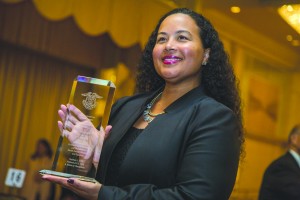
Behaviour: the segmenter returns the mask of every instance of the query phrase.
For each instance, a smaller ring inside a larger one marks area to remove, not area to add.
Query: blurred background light
[[[281,6],[278,10],[279,15],[294,29],[300,34],[300,4],[296,4],[292,5],[285,5]]]

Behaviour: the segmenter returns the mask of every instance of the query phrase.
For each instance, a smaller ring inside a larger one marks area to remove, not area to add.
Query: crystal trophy
[[[95,182],[95,178],[98,166],[98,160],[94,158],[100,157],[101,149],[98,145],[97,136],[95,136],[95,131],[91,131],[90,127],[86,128],[83,126],[75,132],[69,132],[73,135],[67,137],[61,134],[57,147],[51,170],[41,170],[39,174],[49,174],[51,175],[69,178],[78,178],[81,180],[91,182]],[[74,80],[69,100],[69,105],[72,104],[82,112],[91,122],[97,129],[107,126],[115,90],[115,86],[111,81],[82,76],[76,76],[78,77]],[[68,109],[68,113],[64,125],[65,126],[71,118],[72,113]],[[75,138],[74,140],[69,138]]]

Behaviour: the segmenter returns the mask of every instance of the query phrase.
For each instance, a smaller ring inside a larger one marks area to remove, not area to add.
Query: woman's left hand
[[[45,180],[61,185],[63,187],[68,189],[72,191],[79,196],[85,199],[93,200],[97,200],[98,198],[98,194],[100,190],[102,185],[98,182],[90,182],[82,181],[78,179],[74,178],[65,178],[56,176],[48,175],[44,175],[43,174],[42,179]]]
[[[96,129],[89,118],[79,110],[76,106],[70,104],[66,106],[61,104],[61,109],[58,111],[61,121],[58,121],[58,126],[62,135],[62,136],[66,137],[73,146],[79,156],[81,164],[79,165],[83,166],[87,172],[93,163],[95,168],[97,169],[104,140],[108,135],[112,127],[109,125],[105,127],[105,130],[101,127],[100,131]]]

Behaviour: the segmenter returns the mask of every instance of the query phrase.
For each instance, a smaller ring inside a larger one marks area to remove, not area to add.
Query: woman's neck
[[[154,105],[153,104],[152,112],[158,113],[161,112],[167,107],[182,96],[193,89],[199,86],[200,85],[196,85],[178,86],[170,85],[166,84],[166,85],[159,100],[158,99]]]

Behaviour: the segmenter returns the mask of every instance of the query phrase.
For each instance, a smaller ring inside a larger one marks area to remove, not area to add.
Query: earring
[[[209,57],[209,51],[206,51],[204,56],[204,60],[203,60],[202,64],[204,67],[207,63],[207,61]]]

